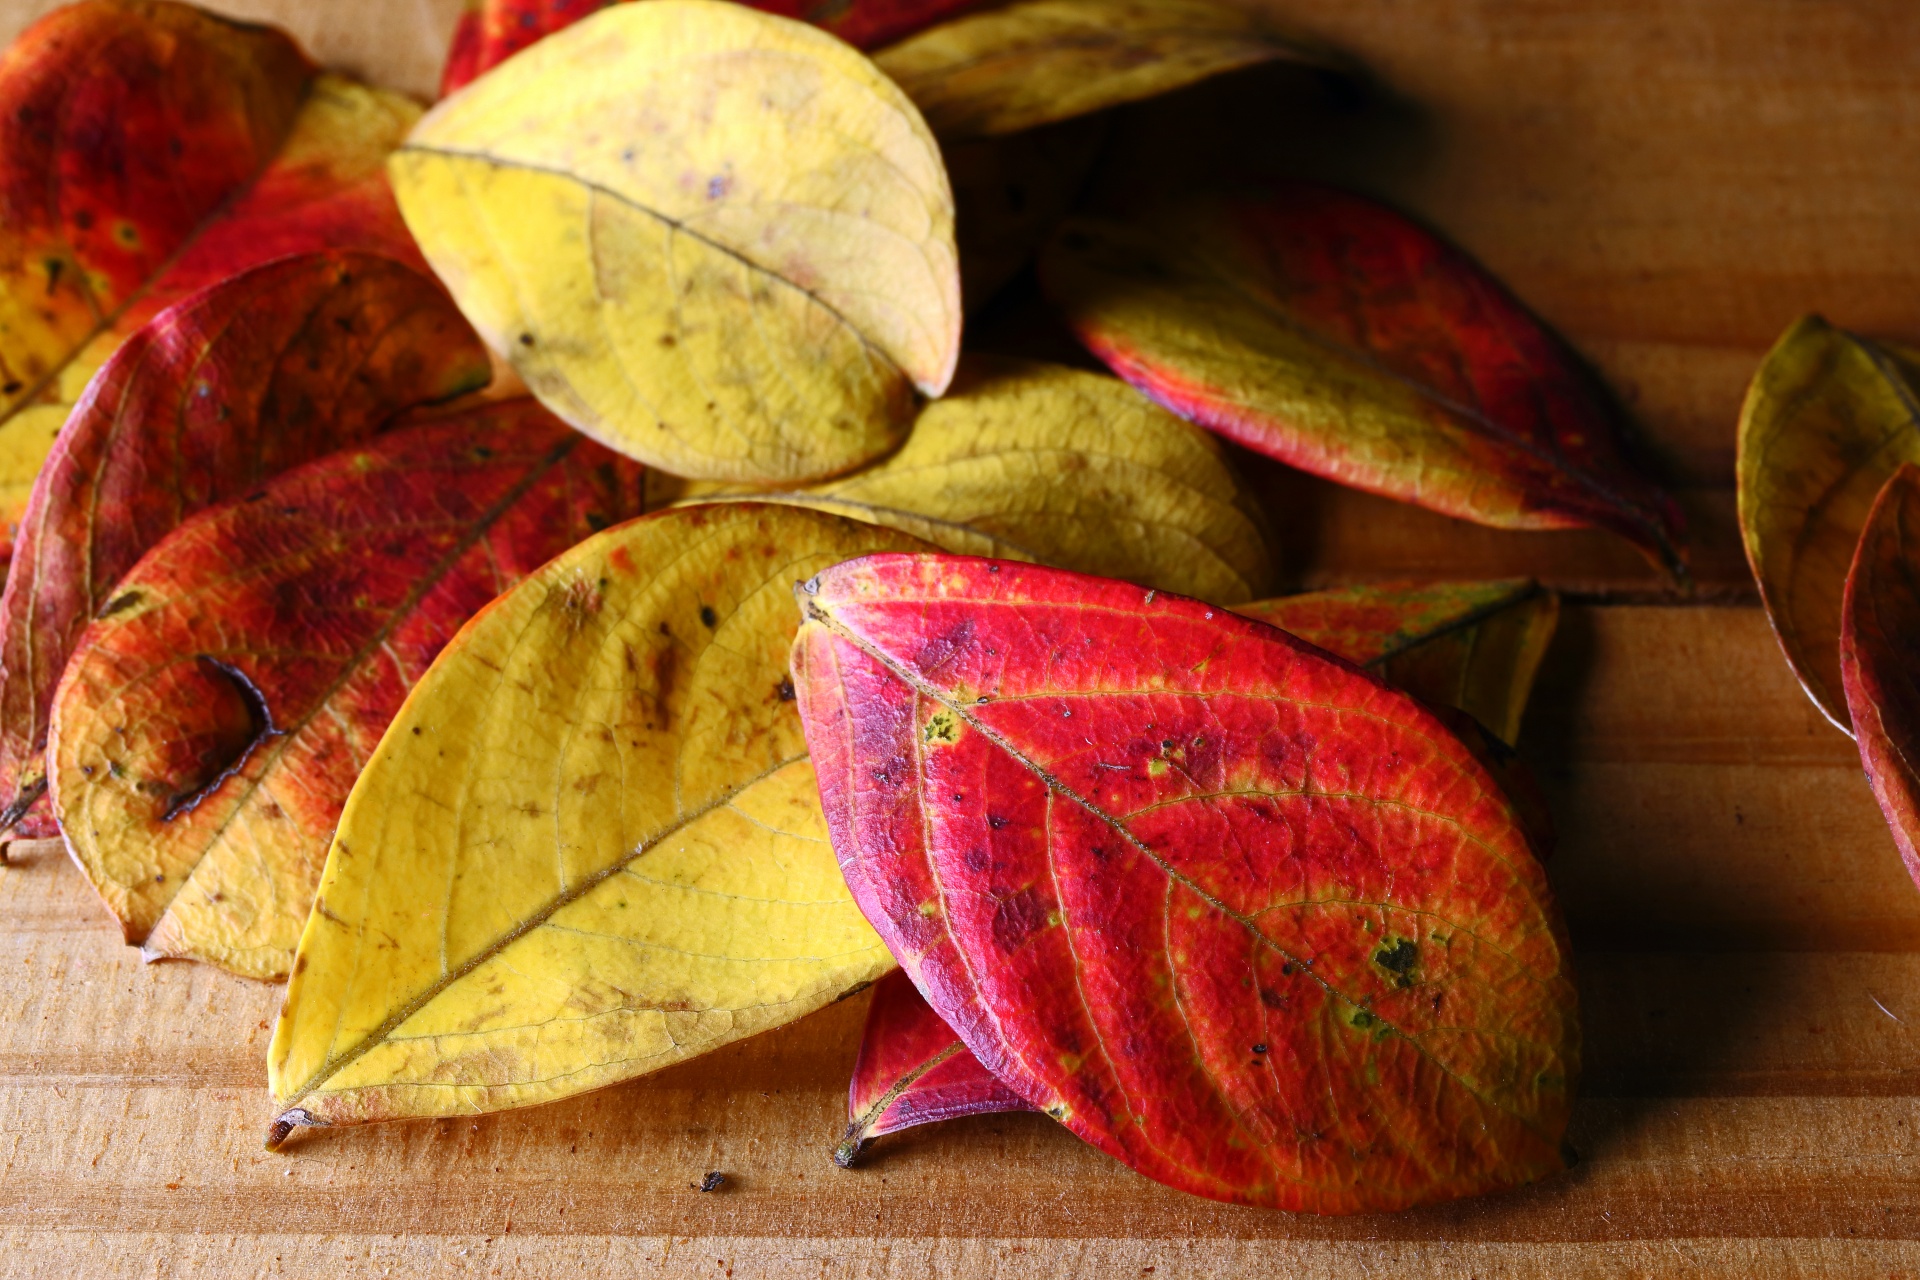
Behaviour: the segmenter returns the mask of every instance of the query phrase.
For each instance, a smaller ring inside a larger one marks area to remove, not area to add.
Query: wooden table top
[[[283,1155],[264,1152],[266,1045],[279,991],[191,965],[141,965],[66,861],[54,854],[0,871],[0,1077],[0,1276],[686,1275],[723,1277],[1332,1276],[1920,1276],[1920,895],[1906,877],[1846,738],[1825,724],[1794,685],[1753,602],[1732,519],[1733,428],[1742,388],[1767,345],[1806,309],[1862,331],[1920,339],[1920,34],[1909,0],[1265,0],[1362,56],[1381,87],[1355,96],[1282,72],[1247,74],[1122,117],[1114,153],[1169,180],[1224,158],[1334,175],[1394,197],[1479,254],[1602,371],[1632,411],[1694,522],[1700,596],[1679,602],[1632,552],[1597,534],[1498,534],[1257,466],[1291,584],[1529,573],[1574,592],[1521,744],[1545,782],[1562,839],[1551,868],[1575,941],[1589,1054],[1570,1174],[1524,1192],[1395,1216],[1323,1219],[1225,1207],[1134,1176],[1039,1116],[985,1117],[891,1136],[853,1173],[830,1164],[864,1000],[642,1081],[526,1113],[301,1135]],[[255,0],[215,6],[281,21],[324,60],[425,95],[459,0]],[[0,39],[51,4],[0,0]],[[723,1192],[692,1188],[711,1169],[729,1175]]]

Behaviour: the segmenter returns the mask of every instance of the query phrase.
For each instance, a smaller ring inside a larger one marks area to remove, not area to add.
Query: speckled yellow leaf
[[[961,17],[908,38],[875,54],[875,61],[904,88],[942,138],[1006,134],[1162,94],[1230,70],[1281,59],[1341,66],[1342,60],[1323,44],[1276,27],[1268,18],[1209,0],[1019,0],[1012,4]]]
[[[1741,414],[1737,471],[1739,518],[1747,554],[1774,630],[1789,663],[1813,701],[1835,725],[1852,732],[1839,669],[1841,605],[1847,573],[1876,494],[1903,462],[1920,462],[1920,352],[1858,337],[1811,315],[1799,320],[1775,345],[1750,385]]]
[[[798,503],[901,529],[951,552],[1032,561],[1122,579],[1230,605],[1265,590],[1273,567],[1254,509],[1207,433],[1170,414],[1118,379],[1054,365],[969,354],[949,396],[923,410],[905,447],[878,466],[798,493],[755,495],[761,499]]]
[[[300,946],[268,1062],[280,1139],[294,1126],[471,1113],[545,1102],[646,1073],[803,1015],[873,980],[894,963],[845,890],[826,834],[787,669],[794,583],[850,556],[925,545],[894,531],[783,505],[726,504],[675,509],[613,528],[561,555],[474,619],[445,650],[407,698],[347,801]]]
[[[468,317],[552,410],[609,445],[679,475],[762,483],[812,479],[845,471],[895,446],[912,418],[915,386],[930,396],[945,390],[957,358],[961,315],[950,188],[935,141],[908,98],[860,54],[816,28],[714,0],[656,0],[612,7],[537,43],[434,108],[393,160],[392,175],[409,227]]]

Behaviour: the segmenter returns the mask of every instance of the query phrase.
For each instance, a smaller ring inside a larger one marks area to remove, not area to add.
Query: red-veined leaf
[[[1846,582],[1841,617],[1840,668],[1845,696],[1866,774],[1911,875],[1920,883],[1920,467],[1904,462],[1884,484],[1869,514]]]
[[[1301,183],[1281,183],[1236,196],[1195,196],[1127,221],[1069,219],[1041,259],[1043,281],[1084,343],[1116,372],[1168,407],[1258,452],[1329,479],[1495,527],[1539,530],[1595,525],[1619,533],[1678,576],[1684,574],[1683,520],[1671,500],[1627,465],[1614,420],[1585,371],[1497,281],[1459,249],[1387,207],[1347,193]]]
[[[1579,1039],[1563,929],[1513,808],[1471,753],[1421,704],[1278,630],[1195,601],[1037,566],[942,556],[876,555],[838,566],[806,583],[794,678],[831,833],[854,898],[935,1008],[998,1079],[1094,1144],[1162,1182],[1214,1198],[1327,1213],[1390,1209],[1515,1186],[1560,1169]]]
[[[409,407],[448,398],[486,381],[486,350],[436,283],[396,261],[359,254],[327,253],[284,259],[234,278],[164,312],[121,347],[90,384],[33,487],[0,609],[0,824],[16,823],[44,790],[45,717],[54,688],[79,633],[143,552],[197,511],[247,492],[263,479],[363,438]]]

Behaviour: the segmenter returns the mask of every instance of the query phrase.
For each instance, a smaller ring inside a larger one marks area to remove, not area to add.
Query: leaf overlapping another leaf
[[[348,797],[299,949],[268,1062],[281,1139],[292,1127],[495,1110],[561,1098],[645,1073],[802,1016],[878,978],[893,962],[852,902],[831,855],[787,671],[793,582],[852,555],[925,545],[892,531],[792,507],[730,504],[672,509],[601,533],[554,560],[469,623],[415,687]]]
[[[1139,587],[1013,563],[896,554],[839,566],[807,584],[794,673],[835,847],[854,897],[938,1011],[995,1075],[1094,1144],[1161,1181],[1215,1198],[1332,1213],[1394,1208],[1517,1185],[1559,1169],[1578,1040],[1564,932],[1514,811],[1470,753],[1418,703],[1264,625]]]
[[[1682,518],[1671,500],[1631,469],[1590,378],[1506,291],[1465,254],[1395,212],[1356,196],[1307,184],[1281,183],[1231,197],[1198,194],[1123,222],[1082,218],[1066,222],[1042,257],[1042,279],[1082,341],[1117,373],[1169,408],[1258,452],[1329,479],[1495,527],[1537,529],[1595,526],[1618,532],[1677,575],[1684,573]]]
[[[392,432],[280,476],[244,499],[204,512],[164,538],[124,577],[77,647],[55,699],[49,745],[52,803],[72,854],[126,930],[149,956],[206,959],[249,977],[284,979],[310,908],[327,845],[348,792],[405,695],[462,622],[556,553],[640,511],[639,467],[572,433],[527,398]]]
[[[911,103],[862,56],[816,29],[713,0],[654,0],[612,7],[539,43],[428,113],[392,162],[407,224],[469,318],[553,411],[610,446],[679,475],[751,483],[798,482],[847,471],[899,444],[914,411],[914,391],[941,394],[957,361],[961,317],[951,194],[936,145]]]
[[[1865,771],[1911,876],[1920,884],[1920,468],[1906,461],[1887,479],[1869,512],[1845,586],[1838,657],[1845,696]]]

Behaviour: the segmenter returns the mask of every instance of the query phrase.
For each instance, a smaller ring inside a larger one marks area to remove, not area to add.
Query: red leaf
[[[454,92],[479,75],[542,38],[567,27],[619,0],[479,0],[477,8],[467,12],[456,26],[441,89],[442,96]],[[918,31],[980,2],[976,0],[747,0],[751,8],[819,26],[858,48],[872,49]]]
[[[799,702],[833,840],[854,897],[934,1007],[997,1078],[1102,1149],[1164,1183],[1223,1200],[1331,1213],[1395,1208],[1518,1185],[1559,1169],[1579,1039],[1564,936],[1544,878],[1508,802],[1472,755],[1419,703],[1280,631],[1191,600],[1036,566],[941,556],[874,556],[837,566],[807,584],[794,664]]]
[[[1920,468],[1903,463],[1880,490],[1866,522],[1844,590],[1840,652],[1842,682],[1865,771],[1911,876],[1920,884],[1920,681]]]
[[[146,942],[149,955],[201,958],[255,978],[285,977],[347,793],[409,690],[463,622],[548,559],[595,531],[640,513],[641,468],[573,433],[529,398],[390,433],[282,475],[246,497],[201,513],[160,540],[122,580],[75,650],[55,698],[48,754],[54,806],[74,856],[135,942]]]
[[[486,350],[435,282],[390,259],[329,252],[279,261],[225,282],[162,314],[123,345],[89,385],[35,482],[0,608],[0,794],[7,802],[0,824],[16,823],[44,789],[45,716],[53,690],[80,631],[143,552],[196,511],[245,493],[269,476],[362,439],[411,406],[447,398],[486,381]]]
[[[1126,223],[1082,218],[1066,223],[1042,260],[1043,281],[1084,343],[1114,371],[1169,408],[1258,452],[1332,480],[1496,527],[1546,529],[1592,525],[1618,532],[1677,575],[1684,575],[1682,518],[1671,500],[1632,470],[1589,376],[1501,285],[1467,255],[1402,215],[1361,197],[1317,186],[1285,183],[1233,198],[1197,197]]]

